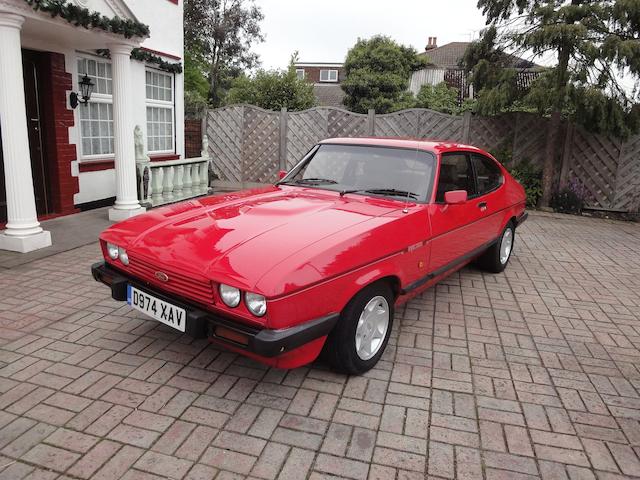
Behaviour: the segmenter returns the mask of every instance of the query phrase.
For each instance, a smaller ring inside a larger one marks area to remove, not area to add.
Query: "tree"
[[[209,84],[208,98],[211,105],[217,106],[221,104],[233,78],[238,77],[244,69],[251,69],[258,65],[258,56],[249,49],[253,43],[263,41],[260,25],[263,15],[261,9],[251,0],[185,0],[184,9],[185,50],[195,61],[206,65]]]
[[[440,112],[450,114],[455,114],[459,113],[458,98],[458,91],[448,86],[444,81],[435,86],[426,84],[421,87],[416,97],[415,107],[426,108]]]
[[[407,89],[412,72],[421,68],[426,65],[426,60],[417,56],[416,49],[398,44],[387,36],[375,36],[367,40],[359,39],[349,51],[344,65],[346,78],[342,83],[342,88],[346,94],[343,102],[350,110],[361,113],[365,113],[370,109],[374,109],[379,113],[386,113],[413,106],[414,100],[412,95]]]
[[[618,80],[621,70],[636,77],[640,76],[640,6],[638,0],[479,0],[478,4],[490,25],[496,27],[496,32],[504,32],[496,42],[502,47],[529,51],[536,57],[552,53],[558,64],[539,77],[523,100],[550,116],[543,169],[543,196],[540,204],[548,206],[553,191],[556,166],[560,151],[558,139],[563,115],[571,114],[586,115],[580,120],[590,129],[600,132],[604,128],[615,134],[624,135],[630,132],[629,126],[637,126],[637,108],[633,108],[633,98],[620,85]],[[503,88],[506,82],[497,82],[497,88]]]
[[[270,110],[279,110],[283,108],[296,111],[310,108],[315,105],[315,97],[312,84],[297,77],[293,63],[295,58],[294,54],[287,70],[259,70],[251,77],[243,75],[234,80],[226,98],[226,103],[246,103]]]

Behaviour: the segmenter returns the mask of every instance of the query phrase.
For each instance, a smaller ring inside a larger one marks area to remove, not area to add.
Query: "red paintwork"
[[[467,190],[455,190],[453,191],[449,191],[445,192],[444,199],[445,203],[450,204],[461,204],[466,202],[468,198]]]
[[[174,272],[205,282],[211,282],[214,300],[204,307],[241,322],[273,329],[285,328],[341,310],[362,287],[384,278],[389,279],[397,291],[499,236],[506,224],[524,212],[525,192],[501,165],[505,182],[493,192],[456,204],[434,203],[441,154],[452,151],[476,152],[491,157],[486,152],[467,145],[410,140],[373,138],[324,141],[332,143],[410,147],[433,152],[438,162],[432,197],[428,203],[408,203],[398,200],[354,194],[340,196],[338,192],[295,186],[273,186],[230,194],[199,198],[157,209],[112,226],[100,235],[102,241],[115,243],[127,249],[130,257],[144,257]],[[243,305],[230,309],[220,301],[216,293],[219,281],[244,290],[262,294],[268,298],[268,314],[260,318],[253,316]],[[234,350],[269,364],[283,368],[292,368],[314,360],[323,346],[324,337],[272,359],[261,358],[239,349]],[[405,302],[451,272],[446,272],[406,295],[397,296],[397,304]],[[124,271],[131,270],[105,256],[106,261]],[[483,200],[488,207],[482,211],[476,204]],[[155,285],[162,291],[163,283],[156,280]]]

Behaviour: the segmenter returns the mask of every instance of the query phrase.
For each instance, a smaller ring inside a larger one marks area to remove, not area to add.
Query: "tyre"
[[[361,374],[375,366],[386,348],[392,328],[394,312],[394,296],[389,285],[383,282],[379,282],[366,287],[355,295],[343,310],[337,324],[329,335],[324,350],[324,356],[334,370],[349,374]]]
[[[480,256],[475,263],[482,269],[494,273],[500,273],[505,269],[509,261],[513,248],[515,237],[515,228],[513,222],[508,223],[499,239]]]

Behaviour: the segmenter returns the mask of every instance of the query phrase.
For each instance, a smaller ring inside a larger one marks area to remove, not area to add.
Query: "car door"
[[[471,161],[474,173],[476,188],[476,194],[472,197],[477,207],[481,209],[483,214],[479,224],[479,229],[478,233],[482,239],[481,243],[485,244],[494,240],[500,235],[503,221],[501,213],[504,206],[503,193],[501,187],[504,182],[504,177],[501,169],[494,160],[484,155],[474,152],[471,156]]]
[[[430,205],[430,218],[432,233],[432,244],[430,266],[430,271],[434,272],[454,266],[472,252],[481,246],[483,239],[479,222],[484,217],[484,211],[477,205],[475,181],[469,153],[462,151],[444,153],[441,157],[435,203]],[[459,204],[444,204],[444,193],[453,190],[466,190],[469,198],[466,202]]]

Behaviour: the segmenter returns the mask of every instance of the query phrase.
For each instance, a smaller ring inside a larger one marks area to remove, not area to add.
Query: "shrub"
[[[436,86],[428,85],[423,85],[417,95],[416,100],[416,107],[423,108],[427,108],[436,111],[449,114],[455,114],[459,112],[458,99],[458,91],[448,86],[445,82],[442,82]]]
[[[588,192],[582,183],[577,178],[573,177],[567,183],[561,184],[557,191],[553,195],[551,201],[551,206],[556,212],[574,214],[579,214],[581,213],[585,203],[589,196]]]
[[[527,200],[527,206],[531,207],[535,207],[543,193],[542,186],[542,172],[540,168],[534,164],[529,159],[525,159],[510,170],[511,175],[524,187]]]

